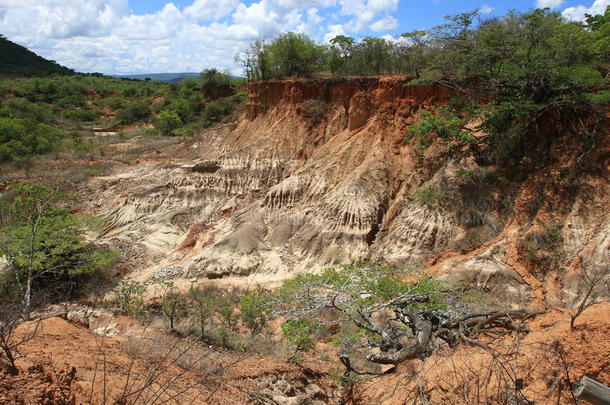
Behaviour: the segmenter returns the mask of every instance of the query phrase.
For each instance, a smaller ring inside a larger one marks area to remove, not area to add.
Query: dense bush
[[[76,110],[71,110],[63,112],[62,116],[66,119],[73,121],[91,122],[97,120],[100,115],[100,111],[96,109],[78,109]]]
[[[15,161],[36,154],[46,153],[52,149],[54,144],[61,136],[61,132],[55,128],[51,126],[43,124],[32,124],[23,120],[8,118],[0,118],[0,163]]]
[[[0,117],[7,117],[25,119],[40,122],[50,122],[54,119],[53,109],[51,105],[44,103],[33,103],[23,98],[12,98],[5,101],[0,105]]]
[[[167,135],[174,135],[174,131],[182,126],[182,122],[179,115],[175,111],[169,110],[165,110],[160,113],[158,120],[155,123],[155,128],[159,130],[162,134]]]
[[[139,102],[128,103],[123,109],[119,110],[116,116],[119,121],[124,124],[131,124],[138,121],[145,119],[149,117],[151,113],[147,103],[143,101],[137,101]]]

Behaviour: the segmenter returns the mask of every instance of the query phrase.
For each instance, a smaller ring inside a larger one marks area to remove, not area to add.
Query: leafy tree
[[[317,44],[304,34],[291,32],[280,35],[269,43],[258,41],[254,42],[244,57],[238,57],[246,69],[247,76],[254,79],[282,78],[295,76],[302,77],[309,77],[323,69],[325,64],[325,48]]]
[[[262,289],[258,289],[255,291],[246,293],[240,301],[239,305],[241,317],[243,321],[250,330],[253,336],[254,335],[260,332],[266,323],[267,319],[267,313],[270,308],[270,297],[268,292]]]
[[[191,106],[186,99],[179,99],[173,103],[169,108],[169,109],[177,114],[180,119],[182,123],[186,123],[192,121],[194,117],[194,112],[191,108]]]
[[[24,120],[8,118],[0,118],[0,163],[20,160],[35,154],[41,154],[52,150],[54,144],[61,136],[61,132],[52,126],[41,124],[36,125]]]
[[[298,318],[300,319],[290,320],[283,323],[281,327],[283,335],[294,347],[295,349],[294,353],[290,356],[289,361],[293,361],[299,352],[303,352],[312,349],[315,345],[315,341],[312,336],[319,331],[321,327],[317,320],[309,318]]]
[[[213,309],[214,305],[213,298],[217,292],[214,288],[201,289],[193,287],[189,288],[188,297],[194,312],[195,318],[197,322],[200,334],[200,338],[203,339],[206,335],[206,329],[208,322],[214,311]]]
[[[186,310],[185,308],[186,302],[185,297],[175,289],[173,283],[170,282],[165,285],[165,290],[161,302],[161,310],[168,319],[170,324],[170,330],[175,332],[175,324],[178,319],[185,314]]]
[[[174,111],[170,110],[165,110],[160,113],[159,118],[155,124],[155,126],[162,134],[167,135],[173,135],[175,130],[183,124],[181,120],[179,115]]]
[[[304,34],[298,33],[286,33],[280,35],[267,46],[266,50],[269,54],[271,69],[275,77],[289,77],[293,76],[304,77],[309,77],[315,72],[319,70],[323,60],[323,48],[318,45]]]
[[[336,76],[346,75],[350,73],[350,64],[354,51],[355,43],[354,38],[343,35],[339,35],[330,40],[328,63],[330,71]]]
[[[213,67],[212,69],[208,69],[201,72],[202,90],[205,95],[213,99],[217,98],[227,92],[232,93],[232,90],[230,82],[231,76],[229,72],[221,72]]]
[[[141,101],[128,104],[122,109],[117,112],[117,118],[121,123],[126,124],[131,124],[138,121],[143,120],[149,117],[151,113],[147,102]]]
[[[146,285],[134,280],[122,280],[113,291],[117,305],[125,313],[134,316],[142,314],[144,310],[145,304],[144,299],[146,291]]]
[[[216,123],[220,122],[225,113],[225,110],[221,104],[212,101],[212,102],[207,103],[203,111],[203,115],[202,117],[206,126],[210,126]]]
[[[57,288],[63,284],[78,280],[111,263],[113,256],[110,252],[96,248],[86,241],[81,233],[81,227],[77,219],[62,205],[70,198],[58,189],[39,184],[24,183],[16,188],[17,195],[12,202],[2,201],[0,205],[0,256],[5,257],[8,262],[8,273],[3,281],[15,291],[21,301],[22,316],[28,320],[32,309],[32,297],[35,292],[47,288]]]
[[[427,48],[431,37],[426,30],[418,30],[404,33],[400,36],[407,42],[405,53],[407,61],[407,70],[413,72],[417,78],[419,78],[423,69],[426,65],[427,60],[426,55],[428,51]]]

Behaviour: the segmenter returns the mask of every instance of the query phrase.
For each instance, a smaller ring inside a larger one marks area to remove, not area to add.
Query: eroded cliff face
[[[572,304],[578,297],[583,269],[598,273],[610,264],[610,234],[608,164],[609,148],[607,136],[598,143],[595,152],[583,155],[579,147],[569,144],[569,136],[555,147],[558,162],[521,180],[488,186],[475,158],[467,153],[448,153],[446,146],[437,141],[423,151],[403,141],[410,125],[421,117],[421,109],[436,110],[455,94],[440,86],[404,86],[406,77],[277,81],[251,84],[243,118],[234,126],[221,126],[183,144],[197,155],[196,160],[178,159],[169,163],[143,163],[131,170],[95,180],[91,187],[99,190],[91,204],[109,220],[99,238],[130,253],[136,278],[214,279],[229,283],[273,283],[303,271],[316,271],[326,266],[381,257],[397,266],[422,266],[448,279],[472,282],[481,287],[496,289],[513,302],[532,299],[540,305]],[[553,246],[553,262],[533,257],[527,237],[547,232],[551,223],[560,228],[559,246]],[[569,174],[577,159],[584,168],[577,177]]]

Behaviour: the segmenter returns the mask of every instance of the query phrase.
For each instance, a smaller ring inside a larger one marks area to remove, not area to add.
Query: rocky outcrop
[[[149,162],[127,172],[95,180],[95,188],[105,190],[95,198],[96,211],[104,214],[109,223],[99,238],[117,246],[137,245],[140,253],[134,277],[146,279],[170,267],[173,278],[204,278],[233,283],[273,283],[301,271],[313,271],[329,265],[382,257],[393,265],[428,267],[450,279],[475,283],[482,288],[503,288],[493,280],[506,280],[512,286],[501,291],[520,297],[534,297],[542,305],[546,296],[554,295],[565,301],[577,302],[582,268],[609,266],[608,178],[598,171],[579,176],[575,198],[567,200],[560,185],[565,183],[561,172],[577,158],[575,150],[563,150],[560,163],[524,180],[492,188],[483,187],[483,177],[463,177],[463,173],[485,173],[468,154],[447,155],[446,148],[435,142],[423,152],[404,142],[410,124],[419,119],[421,109],[435,110],[456,94],[441,86],[405,86],[406,77],[374,78],[299,80],[251,83],[243,119],[234,127],[219,127],[197,137],[198,159],[159,164]],[[561,261],[552,269],[536,274],[521,241],[541,223],[562,223]],[[608,149],[607,138],[599,147]],[[602,153],[588,159],[604,159]]]

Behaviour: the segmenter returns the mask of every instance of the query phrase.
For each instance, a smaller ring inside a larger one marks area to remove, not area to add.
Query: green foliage
[[[175,289],[173,283],[169,282],[164,283],[165,290],[161,302],[161,310],[168,319],[170,323],[170,330],[175,330],[176,322],[182,317],[186,315],[186,298]]]
[[[309,77],[321,70],[324,64],[324,47],[317,44],[304,34],[291,32],[280,35],[268,44],[258,41],[254,43],[241,61],[249,78],[258,79],[280,78],[297,76],[302,77]]]
[[[127,279],[121,281],[113,291],[116,303],[121,311],[129,315],[138,316],[144,312],[145,306],[144,300],[146,292],[146,285],[134,280],[125,280]]]
[[[436,300],[436,293],[443,288],[443,284],[433,280],[424,279],[418,282],[404,282],[394,269],[384,266],[379,262],[365,262],[353,265],[343,265],[338,268],[330,268],[319,274],[304,273],[284,282],[282,286],[276,291],[277,300],[289,306],[302,306],[315,305],[314,301],[321,298],[316,294],[326,292],[330,294],[340,291],[340,295],[345,297],[345,309],[349,312],[353,308],[363,307],[391,300],[406,294],[430,293],[430,297],[426,305],[433,307],[442,307],[444,303]],[[341,307],[339,303],[335,302],[336,306]]]
[[[39,76],[55,74],[71,74],[73,71],[60,65],[53,61],[46,60],[23,47],[11,41],[0,35],[0,53],[3,57],[0,61],[0,74],[14,74],[28,76]]]
[[[123,97],[119,96],[109,96],[111,97],[104,98],[98,101],[97,102],[98,105],[102,107],[108,107],[112,109],[113,110],[117,110],[121,109],[126,106],[126,101]]]
[[[53,109],[51,105],[44,103],[33,103],[24,98],[12,98],[1,103],[0,108],[0,117],[6,117],[20,119],[26,119],[31,121],[35,121],[43,123],[47,123],[53,121]]]
[[[66,119],[74,121],[90,122],[98,119],[100,115],[100,111],[95,109],[78,109],[76,110],[71,110],[63,112],[62,116]]]
[[[203,118],[205,126],[210,126],[216,123],[220,122],[225,113],[225,111],[222,105],[216,102],[209,102],[205,107],[203,111]]]
[[[191,107],[187,100],[183,99],[179,99],[170,105],[169,110],[175,112],[183,123],[188,122],[192,120],[194,116],[194,112]]]
[[[31,156],[31,155],[44,153],[52,150],[53,144],[61,137],[61,133],[53,127],[44,124],[32,125],[32,123],[24,120],[8,118],[0,118],[0,163],[15,161]]]
[[[215,304],[215,312],[220,315],[226,328],[231,331],[234,331],[238,323],[240,318],[240,314],[237,310],[239,301],[239,297],[237,295],[227,292],[223,292],[216,297]]]
[[[211,297],[211,294],[206,291],[191,286],[188,293],[188,297],[193,311],[195,319],[199,328],[200,338],[204,339],[207,324],[213,312]]]
[[[253,335],[259,333],[267,322],[267,313],[270,308],[270,295],[266,290],[260,289],[245,294],[240,301],[239,306],[241,317],[246,326],[248,327]]]
[[[231,82],[231,76],[229,72],[221,72],[213,68],[204,70],[201,74],[202,89],[205,96],[214,99],[232,94],[233,90]],[[190,85],[187,81],[186,86]]]
[[[159,130],[162,134],[167,135],[175,135],[174,131],[179,128],[182,124],[180,117],[175,111],[169,110],[163,110],[160,115],[158,119],[155,124],[155,128]]]
[[[439,110],[439,115],[434,115],[426,110],[422,112],[423,119],[416,122],[409,127],[409,138],[415,138],[417,145],[426,146],[428,137],[433,134],[446,142],[456,141],[459,143],[473,143],[476,139],[472,133],[464,128],[464,121],[448,110]]]
[[[348,352],[352,350],[358,346],[367,336],[366,330],[362,329],[357,329],[354,331],[342,332],[333,337],[332,342],[334,344],[340,348],[341,352]]]
[[[120,110],[118,112],[116,116],[119,121],[124,124],[131,124],[145,119],[149,117],[151,112],[147,102],[141,101],[130,103]]]
[[[584,93],[583,98],[588,102],[592,104],[601,105],[606,105],[610,104],[610,90],[601,90],[595,93]]]
[[[18,291],[24,302],[24,314],[29,315],[32,294],[36,291],[52,288],[60,291],[67,285],[83,280],[102,268],[112,263],[114,256],[111,252],[94,247],[83,238],[80,221],[64,207],[70,197],[56,189],[41,184],[23,183],[16,188],[16,196],[13,201],[0,201],[0,255],[8,260],[11,275],[9,279],[13,288]]]
[[[289,343],[295,347],[295,352],[290,359],[294,359],[297,353],[307,351],[315,347],[315,341],[312,337],[319,332],[321,328],[320,322],[315,319],[307,318],[301,318],[299,319],[286,321],[282,324],[281,329],[284,337]]]
[[[427,207],[432,208],[439,205],[440,203],[447,195],[443,192],[435,189],[429,188],[423,188],[419,190],[414,194],[414,200]]]

